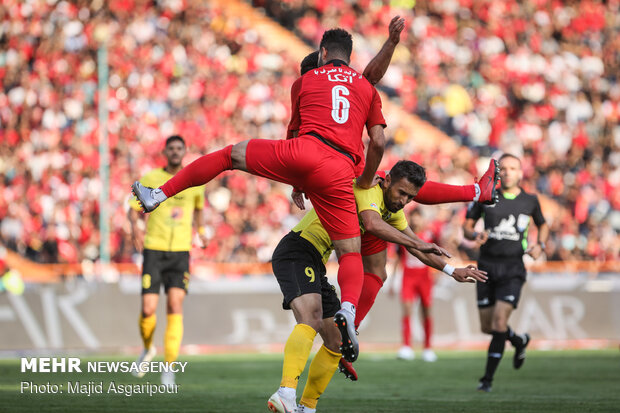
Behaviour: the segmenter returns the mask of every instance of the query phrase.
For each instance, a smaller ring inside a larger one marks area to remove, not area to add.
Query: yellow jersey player
[[[268,408],[274,412],[296,411],[314,413],[319,398],[326,388],[341,359],[340,343],[342,338],[332,319],[341,306],[335,288],[327,281],[325,265],[334,248],[331,240],[314,210],[310,210],[294,228],[280,242],[274,252],[272,260],[273,271],[284,295],[283,308],[292,310],[297,322],[285,345],[282,378],[279,389],[268,400]],[[465,268],[453,268],[437,255],[419,252],[419,249],[429,250],[429,244],[419,239],[410,229],[402,208],[414,198],[426,180],[425,169],[411,161],[399,161],[381,183],[365,190],[354,184],[354,192],[362,237],[362,256],[377,254],[385,249],[385,240],[403,245],[426,264],[449,273],[459,282],[484,281],[487,276],[472,265]],[[323,344],[310,365],[307,382],[298,407],[296,404],[296,389],[299,377],[304,370],[316,333],[322,336]],[[364,316],[373,304],[369,303]],[[362,292],[361,300],[365,299]]]
[[[172,362],[177,359],[183,334],[183,302],[188,290],[189,276],[189,252],[192,246],[192,227],[195,227],[204,246],[207,242],[204,232],[204,186],[189,188],[176,195],[156,211],[149,215],[146,221],[137,200],[133,199],[129,213],[133,241],[137,250],[143,252],[141,314],[139,320],[139,327],[144,346],[137,363],[150,362],[156,353],[152,340],[156,324],[156,310],[162,283],[167,295],[167,323],[164,339],[164,362]],[[181,136],[174,135],[167,138],[163,152],[167,162],[165,167],[152,170],[141,178],[140,182],[148,186],[158,186],[165,182],[182,169],[182,161],[186,153],[185,142]],[[161,380],[164,385],[175,385],[174,372],[162,372]],[[137,377],[143,377],[145,372],[136,372]]]

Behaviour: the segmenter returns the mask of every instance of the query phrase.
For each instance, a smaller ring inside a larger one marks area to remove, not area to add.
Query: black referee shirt
[[[500,190],[499,201],[494,205],[484,205],[476,202],[470,203],[466,216],[466,218],[476,221],[483,216],[485,229],[490,231],[488,241],[480,249],[480,259],[521,259],[527,246],[527,236],[531,217],[538,228],[544,221],[537,195],[526,193],[522,188],[520,193],[515,197],[511,194],[505,194]]]

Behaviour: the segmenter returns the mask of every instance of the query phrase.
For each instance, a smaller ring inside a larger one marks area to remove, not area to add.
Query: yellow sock
[[[172,362],[177,359],[183,335],[183,314],[167,314],[167,323],[164,340],[164,358],[165,362]]]
[[[144,317],[141,313],[139,320],[139,327],[145,350],[151,347],[154,331],[156,326],[156,315],[154,314],[148,317]]]
[[[317,333],[313,328],[305,324],[297,324],[290,335],[286,343],[284,351],[284,357],[282,379],[280,386],[285,387],[296,388],[299,378],[304,369],[311,350],[314,339]]]
[[[333,352],[322,345],[320,349],[315,356],[309,368],[308,379],[301,398],[300,403],[310,408],[315,409],[319,398],[325,390],[334,374],[338,366],[342,354]]]

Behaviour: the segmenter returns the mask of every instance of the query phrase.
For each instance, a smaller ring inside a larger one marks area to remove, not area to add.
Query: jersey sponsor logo
[[[495,226],[489,235],[490,238],[499,240],[503,240],[518,241],[520,238],[520,234],[517,230],[515,226],[516,220],[515,216],[511,214],[508,218],[503,218],[497,226]]]
[[[328,74],[328,81],[333,82],[344,82],[353,83],[353,76],[336,73],[337,74]]]
[[[379,209],[378,205],[376,203],[372,202],[371,204],[370,202],[370,207],[377,209]]]

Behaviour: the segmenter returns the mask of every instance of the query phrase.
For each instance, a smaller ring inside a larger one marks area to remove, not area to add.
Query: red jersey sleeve
[[[301,119],[299,109],[299,96],[301,88],[302,82],[303,77],[299,77],[293,84],[291,88],[291,118],[288,126],[287,133],[287,139],[293,138],[293,132],[299,130],[301,125]]]
[[[373,87],[372,97],[372,101],[366,122],[366,126],[369,131],[372,126],[381,125],[385,128],[386,126],[386,122],[382,114],[382,104],[380,96],[376,89]]]

